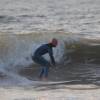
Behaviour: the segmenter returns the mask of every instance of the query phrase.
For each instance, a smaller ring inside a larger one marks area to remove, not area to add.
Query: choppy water
[[[4,1],[0,1],[0,30],[1,32],[10,33],[26,33],[35,32],[45,32],[43,31],[49,32],[56,31],[69,32],[81,34],[91,35],[95,36],[95,35],[100,37],[100,0],[28,0],[2,0]]]
[[[0,1],[0,84],[27,84],[31,82],[31,80],[34,80],[37,76],[39,69],[37,66],[35,71],[35,67],[34,63],[31,59],[31,56],[35,49],[40,45],[46,42],[48,42],[54,37],[58,38],[59,43],[58,47],[54,50],[54,55],[58,63],[58,69],[55,68],[51,70],[50,80],[70,80],[80,81],[80,83],[84,83],[84,79],[86,84],[87,83],[100,83],[100,73],[99,69],[100,61],[100,52],[99,54],[100,48],[100,1],[98,0],[28,0],[2,0],[4,1]],[[47,54],[46,57],[49,61],[49,58]],[[28,72],[26,70],[27,68]],[[76,69],[74,68],[77,67]]]

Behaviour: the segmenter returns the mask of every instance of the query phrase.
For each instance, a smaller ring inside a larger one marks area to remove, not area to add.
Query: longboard
[[[70,81],[33,81],[34,84],[39,85],[51,85],[64,84],[69,83],[74,81],[76,80],[72,80]]]

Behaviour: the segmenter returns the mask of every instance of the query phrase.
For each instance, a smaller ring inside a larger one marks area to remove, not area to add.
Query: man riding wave
[[[32,55],[32,60],[36,63],[41,65],[42,67],[42,69],[40,73],[39,78],[44,80],[48,78],[48,74],[49,68],[52,64],[53,65],[55,66],[56,64],[53,54],[53,49],[52,48],[57,46],[58,42],[57,39],[53,38],[51,42],[46,44],[41,45],[40,47],[36,49],[36,52],[35,50],[33,57]],[[51,61],[51,63],[44,58],[43,55],[47,54],[48,53],[49,54]]]

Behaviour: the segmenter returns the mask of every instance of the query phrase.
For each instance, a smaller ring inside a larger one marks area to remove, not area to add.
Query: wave
[[[12,83],[12,80],[14,84],[21,83],[26,83],[26,84],[31,82],[32,76],[36,76],[37,75],[39,66],[36,66],[34,62],[32,61],[31,56],[34,52],[36,48],[42,44],[50,41],[54,37],[58,39],[58,41],[59,45],[54,50],[54,56],[56,60],[60,67],[61,66],[65,66],[70,63],[72,64],[76,63],[91,64],[98,64],[100,61],[100,52],[99,54],[100,48],[100,41],[95,39],[88,39],[81,36],[75,34],[61,33],[31,33],[29,34],[8,34],[10,35],[4,34],[0,34],[0,83],[5,84],[3,83],[7,83],[4,81],[8,81],[6,82],[10,84]],[[48,55],[45,55],[46,59],[50,60]],[[59,67],[57,68],[61,69]],[[61,73],[63,72],[62,70]]]
[[[10,35],[4,34],[0,34],[0,77],[6,80],[9,79],[13,79],[11,80],[15,81],[14,84],[15,82],[16,84],[16,80],[23,80],[23,76],[22,78],[18,73],[20,69],[28,66],[31,64],[35,64],[34,63],[31,58],[32,55],[37,47],[44,43],[49,42],[50,42],[50,41],[53,36],[51,34],[50,37],[47,36],[41,33],[42,34],[38,33],[34,33],[34,34],[8,34]],[[59,61],[61,58],[63,54],[63,42],[61,46],[60,46],[55,50],[54,51],[55,53],[54,54],[57,59],[55,60]],[[48,55],[44,56],[49,60],[49,59]],[[19,79],[16,79],[17,78]]]
[[[0,21],[2,24],[6,24],[19,22],[18,18],[17,18],[14,16],[1,15],[0,17]]]
[[[38,46],[44,43],[49,42],[50,42],[51,38],[56,37],[52,35],[49,35],[49,36],[41,33],[42,34],[33,33],[35,34],[15,34],[17,35],[13,34],[9,35],[5,34],[1,34],[0,37],[0,58],[1,56],[0,61],[0,63],[5,63],[3,64],[7,63],[6,64],[13,62],[17,62],[20,58],[20,62],[23,58],[27,60],[28,60],[28,57],[29,59],[31,55]],[[62,41],[61,43],[62,45],[58,46],[56,50],[54,50],[55,54],[54,52],[55,56],[59,56],[57,57],[59,58],[61,54],[58,53],[62,51],[62,55],[63,53],[63,45],[64,45]]]
[[[71,43],[70,45],[66,43],[65,44],[66,49],[65,50],[65,55],[64,55],[66,59],[70,58],[72,62],[76,62],[87,63],[92,63],[99,64],[100,62],[100,52],[99,54],[100,48],[100,42],[96,40],[88,40],[84,39],[84,41],[77,42],[75,43]]]

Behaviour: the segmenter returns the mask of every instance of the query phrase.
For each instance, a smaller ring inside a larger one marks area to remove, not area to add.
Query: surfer
[[[42,66],[41,72],[40,73],[39,78],[43,80],[47,80],[48,76],[49,67],[53,65],[54,67],[56,64],[53,54],[53,49],[52,48],[57,46],[58,42],[56,38],[53,38],[51,42],[46,44],[41,45],[40,47],[36,49],[36,52],[35,50],[33,57],[32,55],[32,60],[36,63]],[[51,63],[44,58],[43,55],[48,53],[49,54],[51,61]]]

